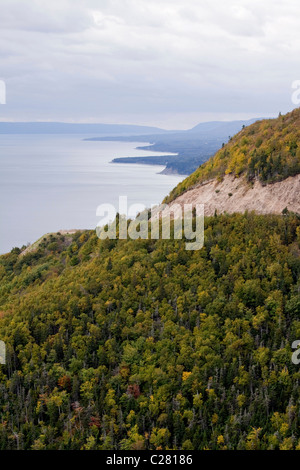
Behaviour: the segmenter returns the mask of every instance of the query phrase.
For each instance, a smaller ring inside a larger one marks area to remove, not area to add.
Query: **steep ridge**
[[[259,213],[281,213],[285,208],[294,212],[300,212],[300,193],[299,189],[300,159],[300,108],[284,116],[280,116],[276,119],[270,119],[257,122],[241,131],[216,153],[214,157],[199,167],[196,171],[177,186],[164,201],[169,204],[204,203],[206,215],[212,215],[215,211],[219,213],[228,212],[243,212],[247,210],[253,210]]]

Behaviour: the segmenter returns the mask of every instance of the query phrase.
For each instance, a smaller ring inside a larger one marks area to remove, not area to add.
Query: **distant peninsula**
[[[87,141],[115,141],[149,143],[148,145],[138,146],[137,149],[158,152],[165,152],[167,155],[159,156],[129,157],[116,158],[112,160],[113,163],[139,163],[153,165],[164,165],[165,169],[160,173],[165,174],[175,174],[188,175],[192,173],[201,165],[217,152],[217,150],[243,128],[257,121],[256,119],[241,121],[217,121],[201,123],[191,129],[182,131],[169,131],[165,133],[158,133],[138,135],[122,136],[103,136],[83,139]]]

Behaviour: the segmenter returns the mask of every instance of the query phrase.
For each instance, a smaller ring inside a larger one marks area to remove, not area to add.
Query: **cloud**
[[[296,0],[235,1],[207,0],[190,0],[184,3],[180,0],[63,0],[53,0],[47,4],[41,0],[1,0],[0,31],[0,78],[7,82],[7,105],[1,108],[0,119],[46,119],[107,121],[108,117],[115,122],[136,116],[136,121],[148,113],[149,123],[154,124],[164,116],[178,115],[193,116],[214,113],[263,115],[291,109],[291,82],[300,78],[298,59],[300,44],[300,6]]]

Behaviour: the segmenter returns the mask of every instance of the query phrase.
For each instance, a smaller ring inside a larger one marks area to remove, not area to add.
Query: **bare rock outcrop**
[[[238,178],[231,175],[226,175],[222,181],[212,180],[201,184],[189,190],[182,194],[168,205],[167,212],[174,207],[174,204],[178,204],[182,207],[185,204],[204,204],[204,211],[207,216],[214,215],[215,211],[219,214],[226,212],[230,213],[250,211],[254,211],[259,214],[281,214],[285,208],[296,213],[300,213],[300,175],[295,176],[276,183],[263,185],[258,180],[250,184],[244,177]]]

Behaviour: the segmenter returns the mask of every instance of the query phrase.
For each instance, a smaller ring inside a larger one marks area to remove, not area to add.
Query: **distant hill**
[[[257,117],[256,119],[232,121],[214,121],[201,123],[197,125],[188,131],[186,132],[200,135],[202,134],[205,135],[209,134],[211,137],[215,134],[216,137],[222,135],[227,137],[236,134],[237,131],[241,129],[243,125],[247,126],[257,121]]]
[[[0,134],[95,134],[93,133],[104,135],[139,135],[141,134],[146,135],[155,133],[156,134],[166,134],[168,131],[155,127],[141,126],[137,125],[107,124],[72,123],[50,122],[0,122]]]
[[[137,147],[142,150],[176,153],[179,155],[170,155],[162,157],[153,156],[153,157],[120,158],[112,160],[117,163],[135,163],[156,164],[166,165],[165,172],[170,173],[189,174],[195,171],[199,166],[210,158],[220,147],[222,143],[227,142],[230,137],[242,129],[243,126],[248,126],[257,120],[252,119],[251,120],[226,122],[222,121],[201,123],[191,129],[183,131],[171,131],[165,134],[154,134],[135,136],[97,137],[85,139],[93,141],[104,141],[108,140],[133,142],[148,142],[152,145]]]

